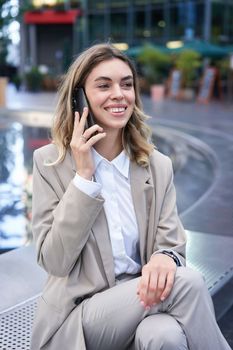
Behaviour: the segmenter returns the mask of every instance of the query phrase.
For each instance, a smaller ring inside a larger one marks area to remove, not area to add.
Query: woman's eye
[[[105,89],[109,88],[109,84],[102,84],[97,87],[101,89]]]
[[[131,82],[125,82],[123,85],[123,87],[129,89],[133,87],[133,83]]]

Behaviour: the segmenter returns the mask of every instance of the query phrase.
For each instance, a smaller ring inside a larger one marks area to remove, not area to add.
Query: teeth
[[[125,111],[125,108],[121,107],[119,108],[110,108],[110,112],[117,113]]]

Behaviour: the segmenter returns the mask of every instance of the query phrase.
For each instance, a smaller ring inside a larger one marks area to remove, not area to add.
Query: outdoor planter
[[[0,77],[0,107],[4,107],[6,104],[6,90],[8,82],[8,78],[6,77]]]
[[[154,84],[152,85],[151,85],[150,89],[151,95],[151,99],[155,101],[162,101],[164,99],[165,93],[165,86],[161,84]]]

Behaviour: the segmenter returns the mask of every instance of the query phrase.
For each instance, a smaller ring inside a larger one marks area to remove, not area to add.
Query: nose
[[[114,99],[120,100],[123,99],[124,95],[123,97],[123,93],[120,85],[118,84],[114,84],[116,85],[113,85],[111,93],[111,98]]]

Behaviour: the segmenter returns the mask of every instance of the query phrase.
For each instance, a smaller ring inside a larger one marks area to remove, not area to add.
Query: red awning
[[[71,24],[75,22],[76,18],[80,15],[81,15],[81,11],[79,10],[58,11],[50,10],[46,10],[44,11],[29,11],[25,12],[24,17],[24,22],[27,24]]]

